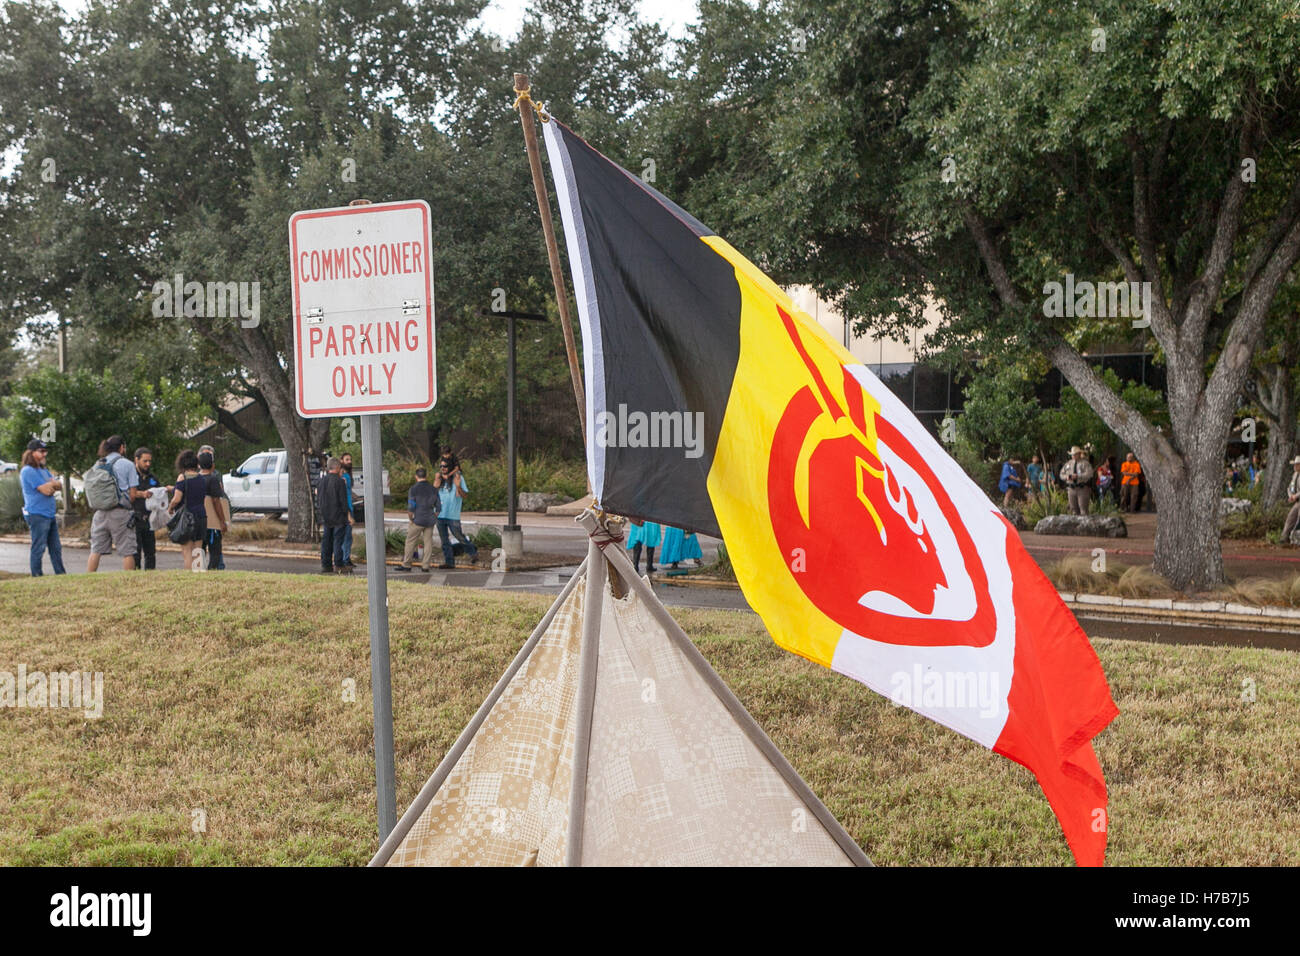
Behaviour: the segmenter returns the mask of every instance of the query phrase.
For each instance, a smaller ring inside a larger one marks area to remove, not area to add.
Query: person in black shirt
[[[327,460],[326,473],[321,477],[318,489],[318,497],[322,528],[321,553],[322,574],[351,574],[353,570],[344,563],[342,551],[344,529],[348,523],[347,492],[346,484],[341,476],[341,461],[334,456]],[[378,560],[383,561],[383,555],[379,555]]]
[[[203,548],[208,554],[207,567],[211,570],[221,570],[225,569],[222,547],[223,534],[228,530],[228,499],[221,476],[214,471],[214,460],[211,452],[200,452],[198,456],[200,472],[207,481],[205,500],[205,508],[207,527],[203,541]]]
[[[433,550],[433,534],[439,509],[439,493],[427,480],[427,470],[422,467],[415,470],[415,480],[408,493],[408,523],[403,560],[396,570],[407,573],[412,570],[411,564],[416,548],[423,541],[423,570],[427,572],[431,566]]]
[[[147,498],[143,496],[132,499],[137,547],[134,557],[135,569],[152,570],[156,568],[156,533],[150,526],[147,508]],[[146,446],[135,449],[134,460],[138,475],[138,487],[141,492],[148,492],[151,488],[162,487],[162,483],[151,473],[152,453]]]

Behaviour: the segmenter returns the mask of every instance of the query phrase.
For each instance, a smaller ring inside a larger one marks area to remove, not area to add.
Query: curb
[[[1175,622],[1191,624],[1234,625],[1250,628],[1300,632],[1300,608],[1267,605],[1255,606],[1215,600],[1195,601],[1172,599],[1136,599],[1084,593],[1058,592],[1058,596],[1072,611],[1104,616],[1127,615],[1138,620]]]

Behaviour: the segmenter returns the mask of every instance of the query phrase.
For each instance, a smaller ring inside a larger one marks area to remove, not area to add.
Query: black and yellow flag
[[[724,537],[740,586],[778,644],[846,675],[1032,769],[1053,806],[1078,861],[1100,864],[1106,845],[1106,787],[1090,741],[1117,713],[1096,656],[1082,630],[1001,514],[894,394],[735,249],[684,210],[551,119],[544,126],[580,312],[585,361],[588,465],[595,499],[604,510]]]

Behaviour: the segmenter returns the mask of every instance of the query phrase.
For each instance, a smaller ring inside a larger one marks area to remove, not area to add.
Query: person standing
[[[411,563],[417,547],[422,544],[423,550],[423,570],[427,572],[431,569],[433,549],[433,535],[439,513],[440,494],[427,479],[427,470],[421,466],[415,470],[415,482],[408,492],[408,522],[402,563],[395,569],[400,572],[412,571]]]
[[[661,565],[668,564],[674,569],[678,568],[681,561],[693,559],[698,567],[702,562],[702,552],[695,534],[676,527],[668,526],[663,528],[662,547],[660,555]]]
[[[354,567],[351,557],[355,519],[355,505],[353,491],[354,486],[353,471],[353,456],[347,452],[340,454],[340,460],[342,467],[341,475],[345,483],[347,493],[346,504],[347,502],[348,522],[343,529],[343,565],[350,568]]]
[[[342,550],[344,530],[347,526],[350,515],[347,509],[347,486],[341,475],[342,465],[338,458],[332,457],[327,460],[325,473],[320,479],[318,494],[322,525],[321,556],[322,574],[351,574],[353,569],[344,565]],[[384,562],[384,554],[368,557],[369,563]]]
[[[998,487],[1004,495],[1002,508],[1008,508],[1015,499],[1023,496],[1024,483],[1021,477],[1019,468],[1020,464],[1019,459],[1013,456],[1003,464],[1000,476]]]
[[[220,497],[226,501],[223,507],[226,521],[224,530],[228,530],[229,521],[233,514],[229,505],[229,500],[224,490],[224,482],[218,473],[215,479],[215,488],[220,490]],[[197,453],[200,458],[206,453],[212,457],[211,471],[216,475],[215,452],[213,446],[207,444],[200,446]],[[215,565],[209,564],[209,569],[225,570],[224,552],[218,547]]]
[[[1132,452],[1128,452],[1124,462],[1121,466],[1121,507],[1127,512],[1136,512],[1140,503],[1139,496],[1142,468]]]
[[[1291,506],[1284,523],[1282,535],[1282,544],[1286,546],[1291,545],[1291,536],[1300,523],[1300,456],[1296,456],[1291,462],[1294,472],[1289,482],[1287,490],[1287,501]]]
[[[151,472],[152,454],[150,449],[142,446],[134,451],[134,462],[137,473],[137,486],[144,496],[133,499],[132,505],[135,517],[136,552],[133,558],[134,569],[152,570],[156,568],[156,534],[149,522],[148,501],[150,489],[163,487],[161,483]]]
[[[1035,454],[1027,467],[1028,489],[1028,494],[1031,499],[1035,499],[1044,493],[1044,476],[1045,472],[1039,455]]]
[[[143,495],[138,489],[138,474],[132,461],[125,458],[126,443],[122,435],[112,435],[100,446],[105,456],[93,467],[109,474],[115,485],[115,495],[108,495],[115,503],[98,505],[90,500],[90,483],[97,477],[88,472],[84,477],[88,501],[95,509],[91,527],[91,553],[88,560],[87,573],[96,573],[102,556],[116,550],[121,559],[123,570],[133,570],[135,566],[136,538],[134,527],[134,501]]]
[[[48,446],[39,439],[32,439],[28,444],[21,461],[20,480],[23,496],[23,514],[30,528],[30,572],[32,576],[43,576],[42,564],[44,555],[48,549],[53,572],[57,575],[66,573],[63,562],[57,519],[57,504],[55,496],[62,488],[62,482],[52,475],[47,466]]]
[[[200,452],[197,458],[200,474],[205,478],[207,485],[205,491],[205,508],[206,530],[203,539],[203,549],[207,554],[207,567],[211,570],[224,570],[224,563],[222,542],[224,533],[228,530],[228,499],[221,476],[215,472],[212,452]]]
[[[193,531],[182,541],[176,543],[180,544],[184,570],[192,570],[195,555],[203,555],[202,547],[206,532],[206,516],[207,478],[200,473],[198,457],[194,451],[188,449],[180,452],[174,465],[178,473],[169,509],[173,514],[180,508],[189,512],[193,521]]]
[[[646,521],[641,523],[633,522],[627,541],[627,548],[633,552],[633,565],[638,574],[640,573],[640,560],[643,548],[646,553],[647,559],[646,574],[655,573],[658,569],[654,566],[655,549],[659,546],[661,538],[661,526],[655,522]]]
[[[461,516],[462,502],[468,491],[467,485],[458,462],[453,463],[445,458],[440,460],[438,473],[433,483],[439,494],[439,512],[436,520],[444,559],[441,569],[454,569],[454,549],[450,539],[453,535],[464,547],[472,562],[477,559],[477,548],[464,533],[461,526]]]
[[[1087,515],[1089,507],[1091,494],[1091,485],[1094,475],[1094,468],[1085,456],[1084,449],[1076,445],[1070,449],[1071,459],[1061,467],[1060,478],[1067,488],[1070,512],[1077,515]]]
[[[1096,472],[1097,489],[1099,501],[1109,495],[1113,495],[1113,490],[1114,474],[1112,470],[1108,459],[1104,459],[1097,467]]]

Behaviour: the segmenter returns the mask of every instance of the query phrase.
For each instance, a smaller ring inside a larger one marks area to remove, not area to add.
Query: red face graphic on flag
[[[945,489],[909,440],[879,413],[879,404],[846,368],[842,368],[842,397],[835,395],[805,349],[791,316],[778,309],[786,329],[813,381],[792,397],[776,428],[769,464],[768,493],[773,530],[788,567],[806,597],[828,618],[855,634],[886,643],[928,646],[987,646],[995,639],[996,615],[981,557]]]

